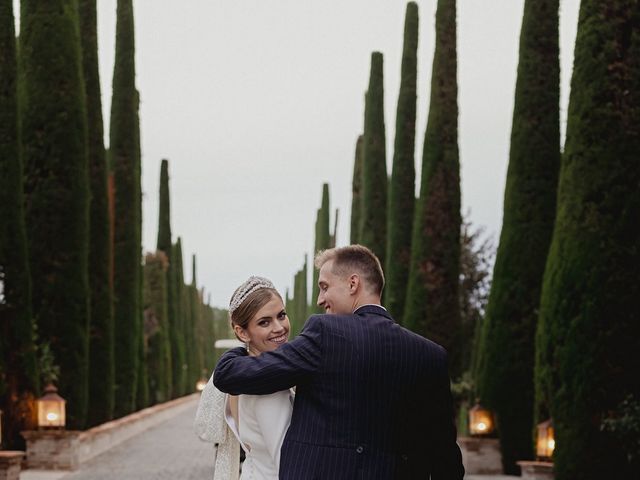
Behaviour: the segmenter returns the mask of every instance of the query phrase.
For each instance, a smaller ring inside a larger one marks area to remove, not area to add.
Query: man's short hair
[[[366,286],[376,294],[381,295],[385,282],[383,270],[379,260],[375,254],[368,248],[364,246],[356,244],[343,247],[338,247],[320,251],[316,255],[314,261],[315,268],[320,269],[327,261],[333,261],[332,270],[334,274],[342,276],[348,276],[354,273],[358,273],[363,279]]]

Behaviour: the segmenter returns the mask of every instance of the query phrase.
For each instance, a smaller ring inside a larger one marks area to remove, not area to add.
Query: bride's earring
[[[250,343],[251,342],[247,341],[246,340],[245,345],[247,353],[251,352],[250,351]]]

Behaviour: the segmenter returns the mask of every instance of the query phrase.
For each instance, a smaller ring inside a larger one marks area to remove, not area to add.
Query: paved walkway
[[[63,472],[28,470],[21,473],[21,480],[195,480],[208,480],[213,478],[213,444],[201,442],[194,434],[192,425],[197,404],[195,403],[168,421],[146,431],[81,465],[79,469],[73,472]],[[513,480],[521,477],[495,475],[467,475],[464,480]]]
[[[199,440],[194,433],[192,426],[197,404],[162,424],[148,430],[81,465],[78,470],[62,477],[63,480],[206,480],[213,478],[213,445]]]

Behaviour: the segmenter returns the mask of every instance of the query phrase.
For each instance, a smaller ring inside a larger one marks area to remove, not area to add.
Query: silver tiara
[[[274,284],[269,279],[258,276],[252,276],[238,287],[231,298],[229,306],[229,315],[231,316],[236,309],[243,303],[250,294],[260,289],[268,288],[269,289],[275,289]]]

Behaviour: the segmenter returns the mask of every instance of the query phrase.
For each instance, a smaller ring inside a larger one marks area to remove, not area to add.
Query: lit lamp
[[[203,378],[202,378],[198,380],[196,384],[196,389],[198,392],[202,392],[205,388],[207,384],[207,380]]]
[[[37,400],[38,416],[38,426],[41,428],[64,428],[66,421],[65,409],[66,401],[57,394],[57,388],[52,384],[48,384],[45,388],[45,394]]]
[[[536,454],[539,459],[549,460],[552,457],[555,446],[555,442],[553,422],[550,419],[537,425],[537,431]]]
[[[483,407],[477,402],[469,411],[469,431],[472,436],[480,436],[487,435],[493,432],[494,426],[493,416],[490,410]]]

